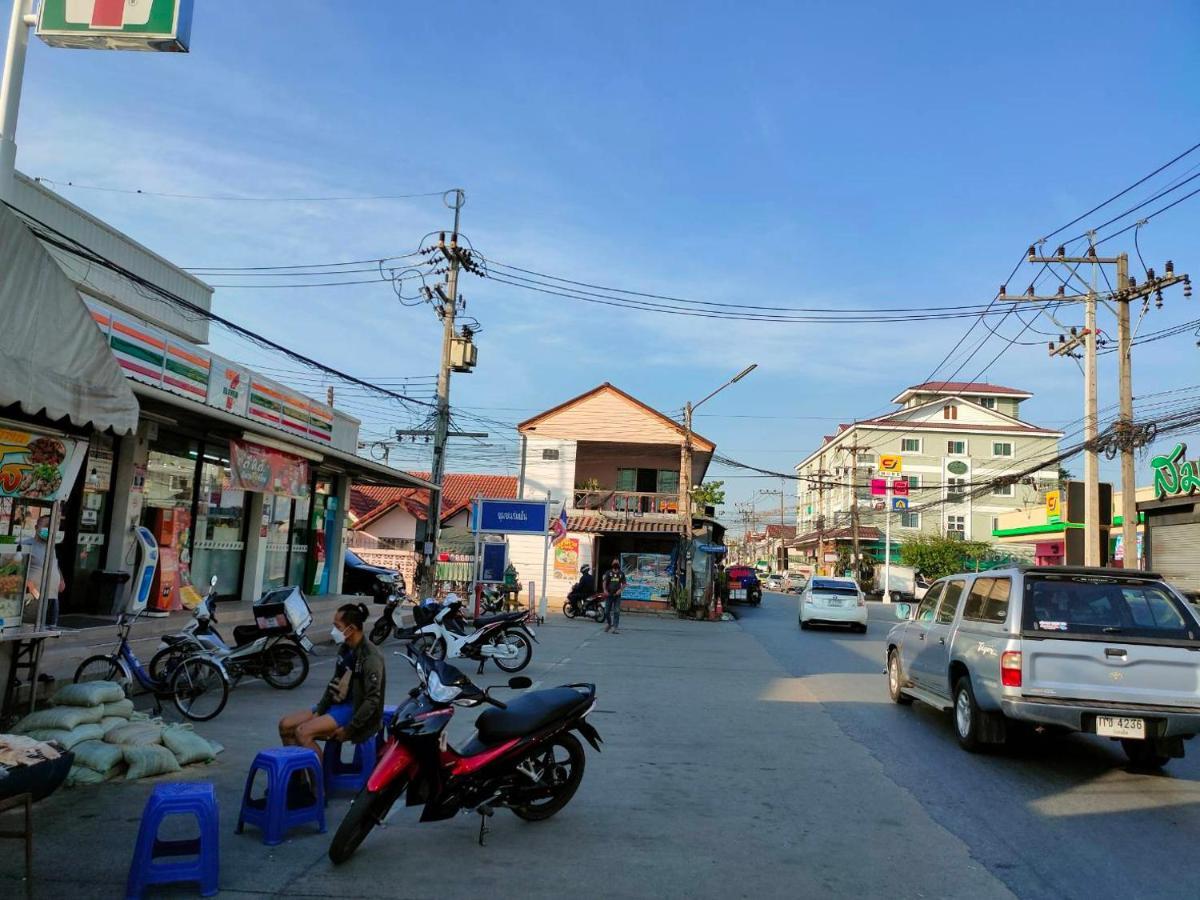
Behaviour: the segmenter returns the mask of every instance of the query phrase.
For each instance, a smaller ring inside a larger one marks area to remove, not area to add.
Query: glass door
[[[274,588],[283,587],[288,581],[288,560],[292,515],[292,499],[286,496],[266,495],[264,499],[264,508],[263,517],[267,532],[265,551],[264,588]]]
[[[309,516],[311,505],[311,497],[294,498],[290,542],[287,584],[301,587],[302,591],[307,587],[304,583],[305,572],[309,549],[310,536],[312,531]]]
[[[202,595],[206,593],[212,576],[217,575],[217,596],[223,598],[235,598],[240,595],[244,557],[246,524],[244,491],[229,487],[230,470],[227,452],[213,445],[207,445],[200,475],[191,567],[194,586]]]

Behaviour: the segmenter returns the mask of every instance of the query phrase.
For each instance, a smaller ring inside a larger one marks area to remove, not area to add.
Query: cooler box
[[[256,624],[261,631],[270,634],[300,633],[308,628],[313,618],[306,599],[298,587],[286,587],[267,592],[254,604],[253,609]]]

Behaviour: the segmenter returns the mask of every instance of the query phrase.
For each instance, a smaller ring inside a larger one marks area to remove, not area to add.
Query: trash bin
[[[124,609],[125,599],[123,587],[131,578],[130,572],[118,571],[95,570],[92,574],[91,579],[92,608],[95,614],[104,615],[119,615]]]

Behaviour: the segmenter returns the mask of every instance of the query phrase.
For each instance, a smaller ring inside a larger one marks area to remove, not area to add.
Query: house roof
[[[537,425],[553,416],[603,393],[612,393],[657,418],[664,424],[682,436],[686,434],[685,428],[676,421],[624,391],[608,382],[604,383],[518,424],[517,429],[520,434],[535,430]],[[693,430],[691,436],[693,447],[700,452],[713,452],[716,445]]]
[[[397,507],[404,508],[419,520],[426,520],[429,497],[429,491],[420,489],[354,485],[351,490],[349,506],[357,528],[362,528]],[[441,503],[441,520],[445,521],[469,506],[471,500],[478,496],[490,498],[515,499],[517,495],[517,480],[515,476],[466,473],[448,473],[444,476]],[[419,472],[411,474],[429,480],[430,473]]]
[[[813,531],[800,536],[792,542],[791,546],[798,547],[817,543],[820,538],[827,542],[853,539],[852,528],[847,527],[825,530],[822,536],[821,532]],[[881,530],[873,526],[859,526],[859,541],[876,541],[883,537]]]
[[[982,382],[964,382],[952,381],[942,382],[932,381],[908,387],[892,400],[896,403],[903,403],[916,394],[954,395],[963,394],[971,394],[1008,397],[1022,399],[1032,398],[1032,393],[1019,389]]]
[[[682,522],[665,520],[659,521],[636,518],[614,518],[583,515],[579,516],[568,516],[567,532],[592,533],[644,533],[685,534],[685,527]]]
[[[785,539],[790,539],[796,537],[796,527],[792,525],[766,524],[766,536],[768,539],[781,537]]]

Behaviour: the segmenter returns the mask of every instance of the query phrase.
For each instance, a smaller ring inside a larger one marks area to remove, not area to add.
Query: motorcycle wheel
[[[290,642],[281,642],[265,650],[264,667],[262,677],[271,687],[281,690],[291,690],[301,685],[307,678],[310,666],[308,658],[302,648]]]
[[[603,604],[596,606],[590,615],[597,624],[605,620],[605,609]]]
[[[530,754],[519,764],[540,773],[543,779],[549,779],[549,795],[519,806],[510,807],[516,816],[527,821],[539,821],[547,819],[563,808],[573,797],[581,782],[586,764],[586,755],[580,742],[571,732],[564,732],[554,737],[548,745],[540,747]]]
[[[412,642],[412,648],[415,653],[424,653],[435,660],[444,660],[446,655],[446,649],[445,644],[440,638],[436,638],[431,635],[426,634],[422,635]]]
[[[147,668],[149,674],[152,680],[163,684],[167,683],[176,666],[192,653],[177,646],[161,648],[152,658]]]
[[[502,659],[493,656],[493,660],[500,669],[509,673],[519,672],[527,666],[532,659],[533,649],[529,638],[523,633],[514,629],[504,631],[490,642],[494,645],[507,644],[517,646],[517,656],[512,659]]]
[[[405,785],[399,784],[373,793],[364,787],[355,798],[337,830],[329,848],[328,855],[334,865],[340,865],[349,859],[372,829],[381,822],[404,789]]]
[[[567,618],[572,619],[578,615],[578,611],[574,603],[568,600],[569,601],[564,602],[563,609],[563,613]]]
[[[379,645],[383,643],[391,634],[393,630],[393,624],[390,618],[385,615],[379,619],[370,632],[369,639],[372,644]]]

